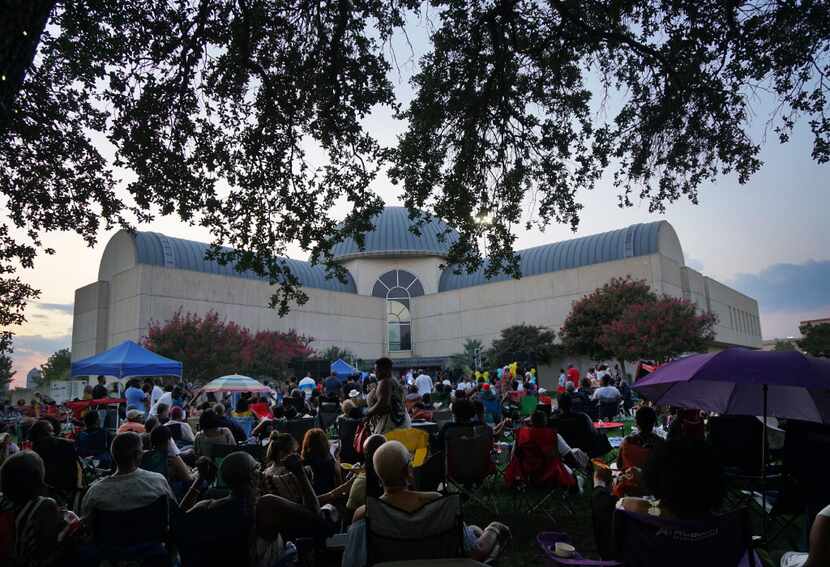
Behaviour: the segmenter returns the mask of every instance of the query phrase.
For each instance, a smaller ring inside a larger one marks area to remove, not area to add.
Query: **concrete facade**
[[[716,334],[718,347],[737,345],[760,349],[761,337],[757,301],[685,266],[681,243],[670,224],[662,221],[532,249],[519,252],[525,263],[521,280],[499,277],[490,282],[479,275],[461,277],[442,272],[447,250],[407,240],[405,253],[399,243],[384,250],[388,235],[375,235],[375,248],[362,254],[351,247],[341,262],[351,275],[347,286],[325,281],[307,265],[298,262],[307,275],[304,290],[310,299],[304,306],[296,306],[283,318],[266,306],[273,290],[268,282],[246,274],[238,275],[191,256],[194,243],[152,234],[158,254],[150,255],[143,234],[117,233],[108,244],[101,261],[98,281],[76,290],[72,348],[73,360],[103,351],[126,339],[142,340],[152,322],[168,320],[177,310],[203,315],[211,311],[252,330],[293,330],[314,337],[313,348],[322,350],[332,345],[347,348],[362,358],[371,359],[386,354],[396,357],[445,357],[461,350],[465,338],[477,338],[488,346],[504,327],[521,323],[543,325],[558,331],[574,302],[616,276],[645,280],[656,292],[689,299],[702,311],[712,311],[719,316]],[[408,299],[411,330],[411,349],[389,353],[386,298],[371,295],[378,279],[396,269],[415,275],[424,292]]]

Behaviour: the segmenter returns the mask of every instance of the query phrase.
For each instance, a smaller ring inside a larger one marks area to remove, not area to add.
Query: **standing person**
[[[567,371],[567,376],[569,380],[573,383],[575,388],[579,388],[580,382],[580,374],[579,370],[574,367],[573,364],[568,364]]]
[[[106,386],[106,380],[104,376],[97,376],[97,384],[92,390],[92,399],[103,399],[108,397],[108,394]]]
[[[316,382],[309,372],[304,378],[299,381],[298,387],[303,393],[306,399],[311,398],[312,393],[316,387]]]
[[[384,434],[394,429],[410,427],[411,422],[405,407],[405,395],[402,385],[392,377],[392,361],[386,357],[378,358],[375,364],[375,372],[378,380],[377,387],[370,392],[367,397],[368,410],[366,414],[371,433],[376,434]]]
[[[164,393],[164,391],[159,385],[152,381],[153,380],[148,379],[145,384],[149,385],[151,389],[150,396],[150,400],[151,406],[157,404]]]
[[[414,381],[415,386],[417,387],[418,393],[422,398],[426,394],[431,394],[433,390],[433,383],[431,377],[427,374],[421,371]]]
[[[134,410],[139,411],[143,416],[146,412],[145,402],[147,398],[146,394],[140,389],[138,380],[132,379],[127,384],[127,388],[125,392],[125,397],[127,401],[127,410]]]
[[[558,379],[558,383],[557,392],[560,395],[565,393],[566,391],[567,380],[567,376],[564,369],[560,367],[560,374]]]
[[[336,373],[332,371],[330,375],[324,382],[324,387],[325,393],[327,397],[339,397],[341,393],[343,386]]]

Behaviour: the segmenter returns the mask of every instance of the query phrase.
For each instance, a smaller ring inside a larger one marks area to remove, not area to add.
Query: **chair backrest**
[[[488,419],[492,416],[493,421],[499,421],[501,418],[502,409],[501,407],[501,403],[500,398],[494,397],[489,399],[483,399],[482,402],[485,410],[485,414]]]
[[[266,452],[266,447],[258,444],[254,444],[248,443],[249,444],[244,444],[237,447],[238,450],[249,454],[261,464],[264,463],[265,456]]]
[[[252,417],[232,417],[231,419],[241,428],[245,435],[246,439],[250,437],[251,433],[254,428],[256,424],[256,419]]]
[[[429,447],[429,435],[426,431],[415,428],[407,428],[403,429],[397,429],[390,431],[385,434],[387,441],[398,441],[404,445],[410,453],[412,457],[412,463],[414,467],[418,467],[422,465],[426,459]]]
[[[620,407],[620,401],[616,401],[610,402],[603,401],[599,403],[599,417],[604,420],[611,420],[615,418],[619,413]]]
[[[109,548],[122,548],[163,542],[167,536],[169,524],[169,504],[167,495],[163,495],[148,505],[140,508],[122,511],[112,511],[96,510],[93,516],[93,539],[97,545]]]
[[[446,477],[462,485],[479,484],[493,472],[492,450],[493,446],[493,439],[491,427],[484,425],[479,426],[457,427],[446,429],[444,434],[445,444],[444,450],[445,460]]]
[[[379,499],[368,497],[366,505],[366,525],[368,564],[373,565],[384,561],[407,560],[418,560],[463,557],[463,531],[460,495],[452,494],[430,502],[415,512],[409,513],[394,507]]]
[[[239,445],[234,445],[215,443],[206,443],[204,446],[204,455],[212,460],[224,458],[232,453],[240,450]]]
[[[292,435],[297,440],[298,444],[302,445],[304,438],[306,432],[315,427],[315,417],[306,417],[286,421],[286,432]]]
[[[742,472],[748,474],[756,474],[761,472],[762,454],[763,424],[755,416],[743,416],[723,415],[710,418],[709,423],[710,432],[709,441],[724,466],[737,468]]]
[[[319,412],[317,417],[318,419],[320,428],[327,430],[336,420],[340,412],[339,404],[330,402],[321,403]]]
[[[551,423],[569,446],[581,449],[587,453],[591,453],[594,441],[590,426],[590,419],[584,414],[571,414],[567,415],[561,415],[551,420]]]
[[[183,431],[182,424],[178,422],[169,422],[163,426],[166,427],[170,430],[171,436],[174,442],[178,445],[183,439]]]
[[[246,518],[240,502],[233,499],[219,506],[195,510],[177,515],[173,530],[173,536],[180,555],[182,567],[201,567],[207,565],[220,565],[227,566],[240,564],[240,556],[252,545],[249,539],[252,525],[252,518]]]
[[[144,451],[139,467],[145,470],[158,473],[168,478],[168,464],[166,452],[155,450]]]
[[[538,402],[538,397],[534,395],[526,395],[521,398],[519,403],[521,415],[525,417],[529,416],[536,410]]]
[[[357,428],[365,420],[359,419],[354,419],[344,416],[337,419],[338,437],[340,441],[340,458],[342,462],[346,462],[352,464],[361,460],[360,456],[356,453],[353,446]]]
[[[751,547],[751,532],[747,510],[739,509],[727,514],[708,518],[698,522],[690,522],[667,520],[656,516],[637,514],[619,510],[614,512],[614,528],[615,546],[625,564],[641,567],[655,567],[669,565],[673,567],[689,567],[707,565],[729,567],[738,566]],[[754,554],[749,552],[750,563],[754,565]]]
[[[449,422],[453,420],[453,415],[450,409],[441,409],[433,411],[432,421],[436,423],[440,427],[444,423]]]

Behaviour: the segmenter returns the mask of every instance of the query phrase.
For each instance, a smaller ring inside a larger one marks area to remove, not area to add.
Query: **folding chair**
[[[320,428],[326,431],[335,423],[340,412],[339,404],[330,402],[322,402],[317,417]]]
[[[292,419],[278,425],[278,430],[290,434],[297,440],[298,444],[302,445],[304,438],[306,432],[315,427],[315,417],[303,417],[305,418]]]
[[[520,398],[519,404],[520,412],[522,417],[528,417],[533,414],[534,411],[536,411],[538,403],[538,396],[526,395]]]
[[[488,423],[497,423],[501,421],[502,415],[502,409],[501,402],[497,396],[489,399],[482,399],[485,411],[485,417]]]
[[[139,467],[145,470],[161,474],[169,480],[168,473],[168,467],[167,454],[164,452],[156,450],[150,450],[143,453]]]
[[[433,412],[432,421],[436,423],[440,431],[442,424],[453,421],[453,417],[452,412],[448,409],[442,409],[440,410],[436,410]]]
[[[599,407],[598,414],[600,419],[606,421],[611,421],[616,418],[616,416],[620,414],[620,407],[621,403],[619,400],[612,402],[600,402],[598,406]]]
[[[493,444],[492,431],[489,426],[483,426],[456,427],[446,430],[445,437],[444,457],[445,461],[445,490],[451,486],[469,499],[476,502],[486,509],[498,515],[498,508],[494,496],[485,492],[486,488],[485,483],[497,470],[492,459]]]
[[[752,549],[752,535],[747,508],[693,522],[665,519],[655,516],[638,514],[620,510],[615,510],[613,531],[618,557],[627,565],[635,565],[639,567],[662,567],[668,565],[675,567],[697,567],[704,565],[715,567],[760,566],[761,562]]]
[[[245,435],[246,440],[251,437],[251,433],[255,426],[257,422],[255,418],[251,417],[231,417],[232,421],[236,423],[241,428]]]
[[[95,510],[92,529],[95,549],[99,561],[108,561],[114,563],[126,561],[143,565],[167,566],[171,564],[166,545],[169,526],[169,499],[164,495],[145,507],[124,511],[111,511]]]
[[[415,468],[422,466],[426,460],[429,450],[429,434],[424,430],[413,428],[408,428],[404,429],[397,429],[390,431],[385,434],[387,441],[399,441],[406,447],[412,457],[412,466]]]
[[[385,561],[416,560],[431,560],[463,557],[463,527],[460,496],[456,494],[451,494],[428,503],[416,511],[409,513],[394,507],[377,498],[367,497],[366,511],[367,565],[375,565]]]

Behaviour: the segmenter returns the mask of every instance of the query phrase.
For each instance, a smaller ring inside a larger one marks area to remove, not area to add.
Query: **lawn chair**
[[[598,415],[600,420],[605,421],[613,421],[621,412],[621,403],[619,400],[610,402],[601,401],[598,405]]]
[[[264,462],[266,451],[266,447],[258,444],[247,443],[239,446],[238,450],[246,453],[252,456],[255,460],[261,464],[264,464]]]
[[[727,514],[716,516],[697,522],[670,520],[658,517],[617,510],[614,515],[614,538],[619,557],[626,565],[642,567],[699,567],[703,565],[710,567],[760,567],[761,562],[752,549],[752,536],[747,509],[739,509]]]
[[[112,563],[127,562],[148,566],[170,566],[171,562],[166,545],[169,527],[169,506],[168,497],[164,495],[145,507],[124,511],[112,511],[96,510],[93,516],[93,541],[98,561],[107,561]]]
[[[353,464],[360,461],[361,457],[355,451],[353,446],[357,428],[359,424],[363,423],[364,419],[354,419],[344,416],[340,416],[337,420],[336,424],[337,428],[337,436],[340,441],[340,458],[341,462]]]
[[[514,497],[514,508],[525,508],[525,513],[532,514],[540,511],[552,520],[556,521],[551,509],[545,507],[548,503],[556,502],[573,516],[573,510],[567,502],[567,487],[576,485],[576,480],[564,469],[564,465],[547,451],[529,433],[532,428],[521,428],[516,431],[516,440],[510,464],[505,471],[505,480]],[[541,498],[534,498],[530,493],[539,490],[543,491]],[[556,432],[552,430],[554,443],[556,443]]]
[[[166,452],[155,450],[144,451],[139,467],[142,469],[160,474],[169,480],[168,473],[168,462]]]
[[[471,500],[475,501],[486,509],[498,514],[497,504],[493,495],[485,492],[485,483],[497,470],[492,459],[493,441],[490,426],[474,426],[449,428],[445,433],[445,445],[444,449],[445,467],[445,490],[450,486]]]
[[[171,437],[178,448],[181,449],[192,447],[192,442],[184,439],[182,423],[168,423],[163,426],[166,427],[171,431]]]
[[[429,453],[429,434],[424,430],[413,428],[407,428],[403,429],[397,429],[390,431],[385,434],[387,441],[398,441],[406,447],[412,457],[412,464],[413,468],[417,468],[423,465]]]
[[[295,438],[300,446],[302,445],[304,438],[306,432],[315,427],[315,417],[305,417],[301,418],[287,420],[283,423],[278,424],[278,430],[291,435]]]
[[[536,411],[538,403],[538,397],[531,395],[526,395],[520,398],[519,405],[520,413],[522,417],[528,417],[533,414],[534,411]]]
[[[502,407],[500,399],[497,396],[490,399],[483,399],[482,401],[485,411],[485,418],[488,423],[499,423],[502,418]]]
[[[181,559],[181,567],[201,567],[209,565],[218,565],[229,566],[239,564],[241,550],[247,549],[251,526],[241,522],[228,522],[228,517],[239,517],[232,508],[240,505],[239,501],[230,501],[219,506],[202,508],[178,515],[173,526],[173,537]]]
[[[439,431],[443,424],[449,422],[453,421],[453,417],[452,413],[450,409],[443,409],[439,410],[434,410],[432,417],[432,421],[437,424]]]
[[[601,432],[594,432],[591,423],[590,417],[583,413],[576,414],[572,413],[568,416],[562,415],[552,418],[550,422],[570,447],[582,449],[590,458],[601,457],[612,450],[606,434]]]
[[[246,439],[250,438],[253,430],[257,423],[256,419],[252,417],[231,417],[232,421],[240,427],[244,433]]]
[[[463,557],[463,527],[460,496],[455,493],[428,503],[415,512],[409,513],[401,510],[373,497],[367,498],[366,511],[367,564],[371,566],[385,561],[416,560],[431,560]]]
[[[327,431],[335,423],[340,412],[340,407],[338,403],[334,402],[322,402],[317,416],[319,427],[325,431]]]

